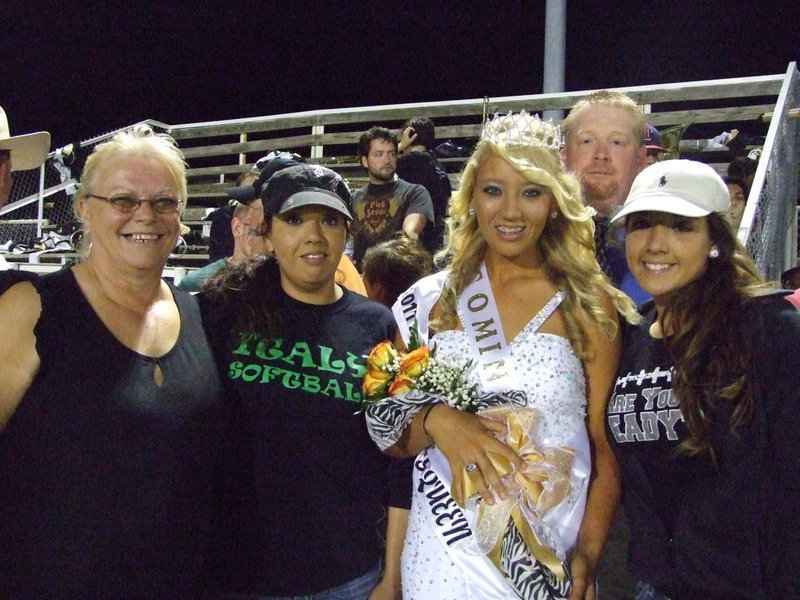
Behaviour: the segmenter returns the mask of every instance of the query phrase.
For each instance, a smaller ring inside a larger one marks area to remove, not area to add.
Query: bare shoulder
[[[576,316],[585,332],[587,355],[583,360],[587,385],[587,398],[590,434],[595,444],[604,438],[604,419],[606,404],[612,391],[621,355],[622,339],[618,313],[610,296],[605,295],[596,299],[598,306],[609,320],[609,325],[616,324],[616,332],[612,338],[608,336],[609,327],[604,327],[595,317],[582,308],[576,308]]]
[[[13,413],[33,379],[39,367],[39,358],[36,352],[34,329],[41,313],[41,304],[39,295],[31,282],[23,282],[10,287],[0,298],[0,326],[3,334],[0,338],[0,354],[3,358],[0,374],[0,430]]]
[[[621,355],[622,337],[619,316],[613,301],[610,296],[605,294],[601,297],[597,297],[596,301],[605,322],[601,323],[598,319],[597,314],[590,314],[584,307],[575,306],[574,311],[575,317],[583,329],[587,353],[583,360],[587,375],[595,391],[602,388],[603,392],[600,397],[604,402],[607,398],[602,396],[608,392],[607,387],[616,373]],[[613,337],[608,337],[611,330],[615,331]]]
[[[41,311],[40,296],[31,282],[26,281],[15,284],[0,296],[0,314],[2,326],[4,333],[15,327],[31,321],[35,324]]]

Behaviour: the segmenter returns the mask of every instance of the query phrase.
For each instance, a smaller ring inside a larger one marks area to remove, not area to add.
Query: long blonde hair
[[[630,322],[637,322],[639,317],[631,300],[612,285],[599,266],[595,256],[593,210],[583,205],[580,184],[576,177],[565,169],[558,150],[551,141],[555,128],[535,117],[524,115],[528,119],[513,118],[515,130],[514,135],[491,133],[479,142],[461,176],[460,187],[451,198],[447,243],[436,259],[451,258],[451,272],[439,301],[439,314],[432,324],[433,329],[452,329],[458,325],[456,306],[458,296],[476,276],[485,257],[487,245],[479,230],[476,216],[468,213],[478,173],[487,158],[494,156],[504,160],[529,181],[546,188],[555,200],[558,214],[555,219],[549,219],[538,241],[539,249],[548,278],[566,294],[563,304],[563,314],[573,348],[582,359],[589,356],[585,334],[575,315],[578,308],[597,324],[609,339],[617,335],[618,323],[606,311],[600,299],[608,297],[620,313]],[[507,128],[510,124],[497,122],[495,126]]]

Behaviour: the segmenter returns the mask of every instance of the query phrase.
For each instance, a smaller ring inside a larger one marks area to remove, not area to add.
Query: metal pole
[[[45,162],[39,168],[39,185],[38,194],[39,198],[38,202],[37,219],[37,239],[41,239],[43,237],[44,205],[44,196]]]
[[[564,86],[566,31],[566,0],[546,0],[545,35],[544,54],[543,93],[558,93],[564,91]],[[543,119],[552,119],[556,121],[563,119],[564,110],[549,110],[543,112]]]

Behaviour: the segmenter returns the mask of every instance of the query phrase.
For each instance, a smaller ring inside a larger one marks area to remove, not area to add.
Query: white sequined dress
[[[571,475],[572,488],[568,496],[548,518],[553,529],[567,555],[574,545],[587,494],[590,462],[588,438],[585,425],[586,403],[585,377],[580,359],[575,355],[568,339],[537,331],[564,298],[560,291],[528,324],[510,344],[510,353],[517,365],[516,372],[518,381],[527,398],[527,406],[537,409],[541,414],[538,433],[539,440],[551,446],[568,446],[575,449],[575,466]],[[436,449],[420,453],[414,473],[414,496],[402,561],[403,597],[407,600],[420,599],[454,600],[502,598],[548,599],[566,597],[570,585],[568,581],[558,582],[550,571],[529,555],[517,557],[512,568],[516,575],[510,578],[498,577],[499,583],[483,588],[473,585],[465,575],[465,564],[457,565],[451,557],[458,557],[459,549],[445,546],[441,532],[435,532],[425,511],[430,509],[432,494],[424,494],[426,455],[439,454]],[[437,359],[462,363],[470,354],[470,344],[464,331],[452,330],[435,334],[431,341],[435,342]],[[496,574],[497,569],[482,557]],[[473,383],[480,384],[476,374]]]

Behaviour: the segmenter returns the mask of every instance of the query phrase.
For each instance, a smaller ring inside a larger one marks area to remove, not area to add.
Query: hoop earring
[[[554,210],[549,214],[549,218],[552,220],[554,220],[558,218],[558,211]]]
[[[475,216],[476,214],[476,210],[474,207],[470,207],[468,210],[468,214],[471,216]]]
[[[715,259],[719,257],[720,253],[718,249],[716,248],[712,248],[709,253],[708,255],[710,259]]]

